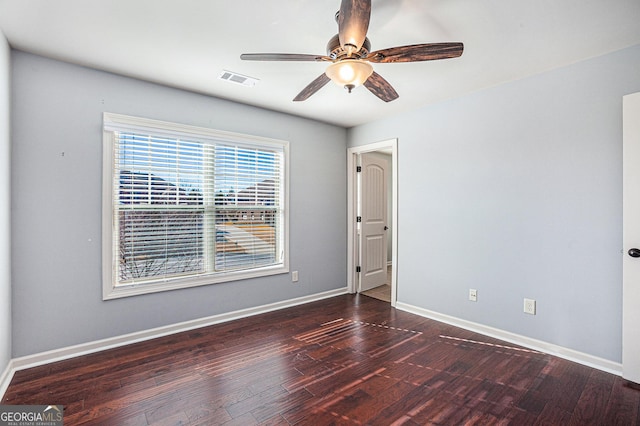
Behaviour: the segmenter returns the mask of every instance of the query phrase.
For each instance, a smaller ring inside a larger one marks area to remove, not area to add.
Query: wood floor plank
[[[379,415],[384,408],[400,400],[415,387],[404,382],[398,382],[378,392],[374,392],[367,384],[373,380],[373,379],[366,382],[360,389],[372,397],[362,404],[362,406],[356,407],[344,413],[348,417],[362,424],[369,424],[371,419]]]
[[[180,425],[395,425],[466,424],[561,425],[570,424],[627,425],[640,424],[640,391],[628,386],[620,377],[391,308],[389,304],[366,296],[347,295],[202,328],[16,372],[2,400],[2,404],[62,404],[65,408],[65,425],[153,426]]]
[[[296,410],[306,402],[314,397],[309,391],[301,390],[293,393],[285,393],[276,398],[271,398],[267,401],[263,402],[260,406],[252,410],[251,413],[258,422],[263,422],[267,420],[280,415],[280,413],[292,410]]]
[[[612,420],[612,425],[624,425],[626,421],[629,424],[640,424],[640,401],[631,393],[626,391],[626,384],[624,379],[618,377],[615,380],[607,408],[607,412],[605,417]]]
[[[578,425],[591,424],[602,424],[613,388],[615,378],[611,375],[597,370],[593,370],[585,386],[571,418],[570,424]]]

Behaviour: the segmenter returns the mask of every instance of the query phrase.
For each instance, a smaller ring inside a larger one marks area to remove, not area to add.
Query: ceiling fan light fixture
[[[361,85],[370,77],[373,72],[373,67],[367,62],[360,60],[350,59],[346,59],[334,63],[328,66],[325,73],[332,81],[338,85],[346,88],[350,93],[353,88]]]

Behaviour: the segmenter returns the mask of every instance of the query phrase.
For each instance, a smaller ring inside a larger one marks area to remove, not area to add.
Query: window
[[[104,118],[103,298],[108,299],[206,284],[288,272],[288,249],[287,180],[288,142],[217,131],[209,129],[105,113]]]

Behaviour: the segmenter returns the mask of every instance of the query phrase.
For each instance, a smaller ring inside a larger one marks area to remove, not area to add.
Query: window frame
[[[103,112],[103,128],[102,237],[102,300],[107,300],[213,284],[288,273],[289,269],[289,142],[280,140],[164,121]],[[114,277],[114,260],[113,244],[117,228],[114,213],[114,150],[116,142],[115,131],[127,131],[147,132],[155,136],[187,137],[205,143],[215,141],[239,144],[245,146],[268,147],[282,149],[283,155],[282,176],[282,222],[281,226],[283,255],[282,264],[264,266],[240,270],[210,273],[202,275],[173,279],[155,283],[142,283],[126,285],[116,285],[117,277]]]

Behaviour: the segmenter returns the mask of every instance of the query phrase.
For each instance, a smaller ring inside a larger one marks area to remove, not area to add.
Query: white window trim
[[[212,129],[105,112],[103,116],[103,140],[102,237],[102,264],[103,300],[107,300],[225,282],[289,273],[289,142],[285,141]],[[200,140],[221,140],[241,143],[245,145],[254,143],[259,146],[273,145],[283,149],[284,161],[284,174],[283,178],[284,194],[283,225],[282,223],[284,257],[282,265],[261,267],[248,270],[232,271],[199,277],[193,277],[152,284],[142,284],[116,287],[113,283],[112,253],[113,241],[113,149],[114,140],[113,135],[114,125],[119,130],[129,128],[138,130],[147,128],[154,134],[160,132],[164,135],[191,135]]]

